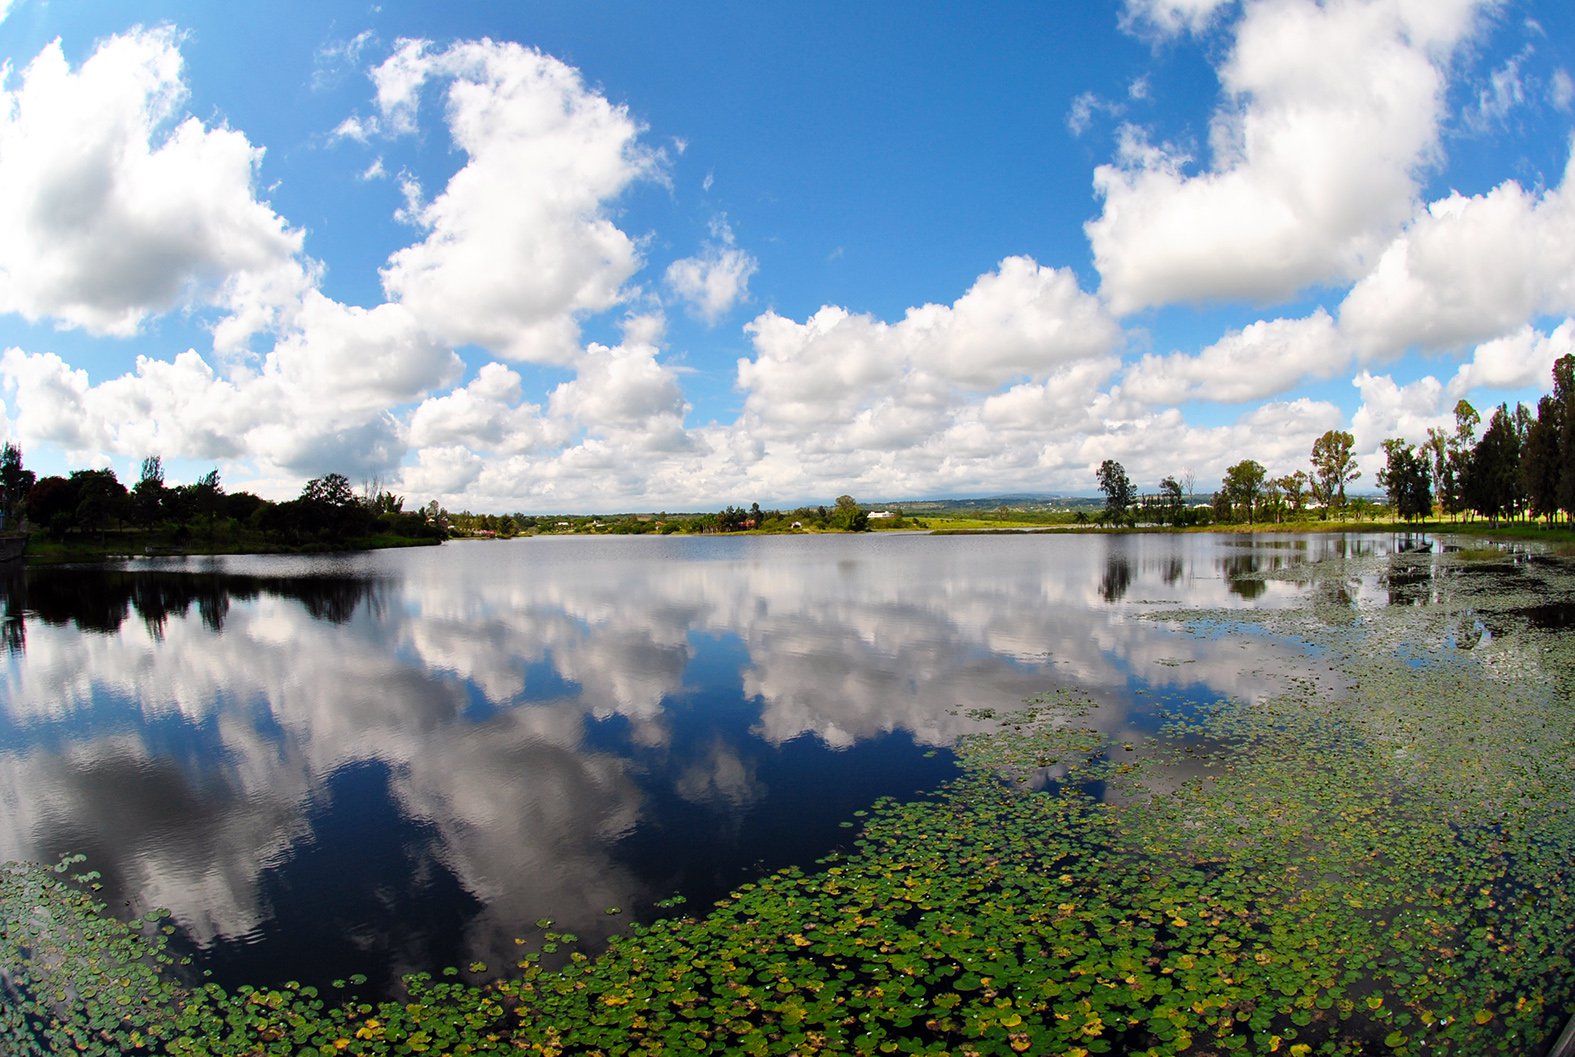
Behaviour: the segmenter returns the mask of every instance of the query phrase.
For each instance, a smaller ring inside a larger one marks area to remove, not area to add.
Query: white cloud
[[[465,445],[495,453],[518,454],[567,443],[571,432],[565,424],[546,420],[539,405],[523,402],[520,375],[500,363],[483,364],[471,384],[425,400],[412,414],[409,431],[410,444],[418,449],[436,446]]]
[[[951,306],[931,304],[909,309],[901,322],[889,323],[827,305],[801,324],[768,311],[745,327],[753,339],[755,358],[739,361],[739,385],[748,393],[744,415],[758,426],[796,433],[806,428],[847,421],[885,399],[942,413],[948,403],[1019,380],[1041,379],[1062,365],[1085,359],[1101,359],[1118,340],[1118,331],[1094,299],[1080,290],[1070,270],[1044,268],[1026,257],[1006,258],[996,271],[984,275]]]
[[[712,238],[699,255],[674,261],[666,271],[665,280],[679,297],[689,303],[690,311],[710,325],[714,325],[737,304],[748,299],[748,281],[759,266],[754,257],[736,246],[733,234],[724,217],[712,223]]]
[[[549,400],[550,415],[605,434],[629,433],[667,437],[682,433],[682,421],[689,408],[673,369],[658,362],[657,346],[638,335],[616,347],[591,344],[579,362],[577,377],[556,387]]]
[[[1568,112],[1575,101],[1575,80],[1566,69],[1560,68],[1553,74],[1550,91],[1550,101],[1555,108],[1564,112]]]
[[[1233,403],[1257,400],[1283,393],[1307,377],[1329,378],[1350,366],[1352,354],[1328,313],[1320,308],[1311,316],[1301,319],[1280,319],[1256,322],[1231,332],[1196,355],[1176,352],[1164,356],[1149,354],[1127,368],[1120,385],[1123,394],[1151,405],[1203,400]]]
[[[186,96],[176,33],[167,28],[136,31],[104,41],[76,72],[69,68],[58,41],[47,46],[23,69],[20,86],[0,92],[0,309],[100,334],[130,335],[148,318],[184,304],[221,301],[225,283],[294,267],[303,238],[254,195],[253,184],[262,154],[241,133],[188,118],[169,128]]]
[[[1560,188],[1533,195],[1511,180],[1475,197],[1456,194],[1428,205],[1383,253],[1373,270],[1352,289],[1339,310],[1341,325],[1370,357],[1390,356],[1412,346],[1449,350],[1509,333],[1535,315],[1575,311],[1575,159],[1573,152]]]
[[[1533,51],[1528,46],[1491,73],[1486,84],[1478,90],[1477,103],[1464,114],[1467,125],[1479,131],[1503,124],[1514,110],[1526,103],[1527,89],[1522,73],[1522,66]]]
[[[1324,4],[1301,0],[1249,4],[1235,29],[1235,44],[1220,73],[1226,98],[1211,125],[1212,167],[1189,176],[1189,158],[1176,148],[1151,146],[1141,134],[1130,136],[1116,162],[1096,168],[1093,185],[1104,200],[1103,214],[1085,226],[1103,281],[1101,291],[1117,314],[1177,301],[1219,298],[1278,299],[1317,283],[1353,278],[1412,213],[1418,168],[1430,162],[1436,150],[1447,56],[1474,25],[1475,0],[1421,4],[1404,0],[1353,0]],[[1137,10],[1178,20],[1187,12],[1173,4],[1143,4]]]
[[[1123,25],[1129,29],[1150,27],[1165,36],[1173,36],[1184,32],[1199,33],[1206,29],[1223,8],[1232,4],[1235,0],[1126,0],[1122,17]]]
[[[1470,360],[1459,367],[1446,388],[1450,398],[1458,398],[1480,389],[1507,390],[1525,388],[1536,388],[1551,392],[1553,364],[1564,355],[1575,354],[1575,320],[1567,319],[1551,333],[1544,334],[1527,324],[1511,334],[1477,346]]]
[[[427,330],[454,345],[476,343],[510,359],[567,363],[578,355],[578,316],[614,307],[624,296],[623,285],[640,265],[636,244],[607,215],[607,205],[635,181],[658,175],[659,158],[636,143],[641,128],[627,112],[586,87],[577,70],[534,50],[508,43],[471,42],[434,52],[427,43],[407,41],[373,73],[383,126],[398,132],[415,131],[421,89],[432,79],[448,80],[446,118],[451,135],[469,159],[432,201],[411,209],[427,238],[392,254],[382,275],[386,292],[413,313]]]
[[[1364,370],[1352,382],[1360,394],[1362,403],[1352,418],[1351,428],[1357,452],[1366,454],[1361,464],[1370,481],[1381,461],[1378,451],[1383,440],[1398,437],[1417,444],[1425,439],[1429,428],[1450,426],[1452,418],[1444,409],[1446,393],[1441,383],[1430,375],[1400,386],[1388,375],[1375,376]]]

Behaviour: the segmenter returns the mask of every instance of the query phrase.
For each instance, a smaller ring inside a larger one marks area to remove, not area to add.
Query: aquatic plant
[[[972,711],[995,726],[957,746],[961,772],[929,800],[873,804],[849,853],[745,883],[709,909],[633,927],[593,958],[545,919],[520,943],[518,963],[494,979],[485,965],[408,978],[401,1001],[322,996],[306,987],[224,989],[192,983],[165,950],[160,917],[123,923],[106,914],[76,863],[7,866],[0,882],[1,1043],[7,1053],[324,1054],[618,1053],[1251,1054],[1529,1054],[1549,1044],[1575,1000],[1569,936],[1575,924],[1575,709],[1575,653],[1556,616],[1575,605],[1575,570],[1557,559],[1506,555],[1504,569],[1425,554],[1320,563],[1263,574],[1307,580],[1309,604],[1294,610],[1150,613],[1185,634],[1216,636],[1227,627],[1273,637],[1297,659],[1261,676],[1267,693],[1255,702],[1159,700],[1164,719],[1153,737],[1115,742],[1092,725],[1095,703],[1078,692],[1061,691],[1016,708]],[[1360,585],[1381,579],[1430,585],[1414,606],[1365,603]]]

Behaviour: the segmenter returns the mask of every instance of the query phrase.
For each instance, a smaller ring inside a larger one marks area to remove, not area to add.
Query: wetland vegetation
[[[1015,707],[955,705],[976,728],[956,745],[957,774],[923,799],[885,797],[849,818],[857,842],[818,863],[783,868],[737,885],[711,905],[674,904],[594,950],[547,918],[519,934],[511,965],[464,964],[434,975],[412,974],[396,996],[359,995],[357,978],[330,986],[203,984],[167,944],[174,927],[157,911],[126,922],[107,911],[91,862],[8,864],[2,883],[0,1039],[7,1053],[334,1054],[588,1053],[1281,1054],[1537,1054],[1550,1045],[1575,1002],[1569,935],[1575,926],[1575,711],[1575,650],[1566,631],[1575,608],[1575,570],[1568,559],[1511,547],[1442,548],[1255,566],[1237,576],[1297,588],[1299,603],[1277,607],[1150,606],[1130,616],[1219,649],[1240,649],[1248,694],[1205,697],[1139,685],[1150,719],[1118,736],[1090,720],[1100,702],[1075,686],[1055,689]],[[1158,672],[1196,663],[1176,645],[1147,661]],[[1272,642],[1281,661],[1261,668],[1250,646]]]

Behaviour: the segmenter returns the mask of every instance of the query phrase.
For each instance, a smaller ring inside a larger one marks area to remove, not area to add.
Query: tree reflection
[[[69,569],[28,569],[0,579],[0,596],[4,602],[3,642],[13,652],[25,649],[27,617],[55,626],[73,626],[84,631],[115,633],[135,614],[155,640],[162,641],[169,619],[183,617],[194,609],[203,625],[214,632],[223,632],[233,601],[249,602],[264,594],[297,601],[316,619],[337,624],[347,623],[364,601],[371,605],[378,592],[377,580],[355,577],[261,577],[215,572],[77,568]]]
[[[1108,543],[1105,567],[1099,585],[1099,596],[1107,603],[1116,603],[1124,597],[1132,582],[1133,574],[1126,538],[1122,536],[1107,537]]]

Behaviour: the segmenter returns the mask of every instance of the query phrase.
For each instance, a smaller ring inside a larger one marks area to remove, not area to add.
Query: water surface
[[[953,774],[949,747],[979,725],[968,710],[1010,708],[1055,688],[1076,687],[1100,703],[1090,720],[1117,745],[1155,729],[1155,703],[1257,698],[1279,689],[1274,675],[1306,661],[1295,646],[1259,634],[1186,635],[1151,611],[1289,606],[1310,589],[1267,573],[1396,548],[1391,536],[882,536],[738,538],[542,538],[346,556],[145,560],[110,568],[30,570],[0,582],[6,596],[4,702],[0,717],[0,859],[45,860],[80,851],[104,874],[110,905],[129,916],[156,905],[171,910],[180,945],[223,982],[315,982],[365,971],[378,989],[405,972],[482,961],[503,968],[530,922],[549,917],[593,946],[627,919],[653,917],[675,893],[701,907],[762,870],[811,862],[844,844],[853,814],[881,795],[919,796]],[[1331,600],[1341,606],[1404,604],[1427,584],[1352,576]]]

